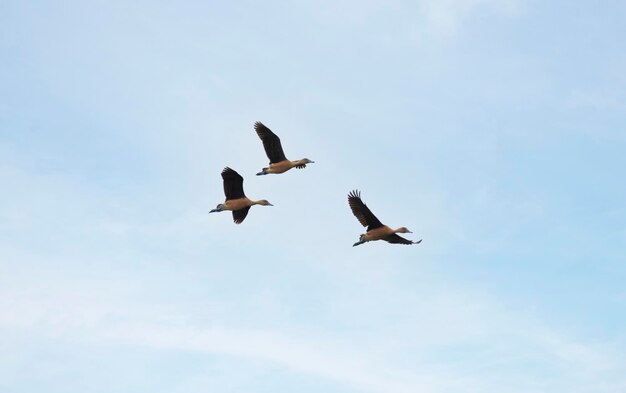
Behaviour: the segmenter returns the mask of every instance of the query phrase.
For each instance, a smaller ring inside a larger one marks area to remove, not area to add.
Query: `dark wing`
[[[383,224],[377,219],[366,205],[362,201],[360,197],[360,192],[356,190],[348,193],[348,199],[349,205],[353,213],[358,220],[363,226],[368,226],[367,231],[383,226]]]
[[[270,161],[270,164],[279,162],[283,161],[287,159],[284,153],[281,145],[280,138],[269,129],[260,122],[256,122],[254,126],[256,131],[258,135],[262,141],[266,154]]]
[[[241,210],[232,211],[233,219],[236,224],[239,224],[243,222],[243,221],[246,217],[250,209],[250,207],[245,207],[247,208],[239,209]]]
[[[227,200],[237,199],[245,197],[243,189],[243,178],[235,171],[229,167],[225,167],[221,174],[223,180],[224,192]]]
[[[404,238],[396,234],[393,234],[388,236],[383,239],[384,240],[390,243],[397,244],[403,244],[408,245],[413,244],[417,244],[421,242],[421,240],[417,242],[414,242]]]

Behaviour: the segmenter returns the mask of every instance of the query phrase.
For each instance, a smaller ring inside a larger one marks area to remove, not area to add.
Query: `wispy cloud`
[[[136,288],[141,277],[127,276],[120,281],[117,275],[86,279],[85,275],[75,276],[46,269],[24,268],[8,282],[4,280],[0,296],[0,328],[6,333],[14,331],[34,337],[54,339],[60,343],[79,342],[97,346],[124,345],[128,347],[222,355],[271,363],[295,372],[340,383],[365,392],[407,393],[416,391],[431,392],[500,390],[506,392],[525,392],[535,386],[540,390],[566,388],[572,392],[588,392],[596,382],[613,392],[625,384],[622,356],[611,350],[607,344],[599,345],[573,339],[566,333],[544,325],[530,316],[515,310],[507,310],[505,304],[461,288],[449,289],[419,301],[404,297],[402,290],[386,288],[411,314],[398,314],[394,323],[374,324],[366,335],[308,327],[298,324],[272,329],[252,329],[224,323],[216,312],[207,320],[198,320],[194,315],[206,314],[207,301],[200,305],[178,303],[152,304],[141,301],[147,288]],[[558,378],[545,378],[536,373],[535,367],[551,370]],[[274,318],[269,307],[263,311],[265,318]],[[31,288],[20,293],[16,288]],[[374,305],[373,315],[379,312]],[[505,380],[511,386],[502,386]],[[457,360],[443,361],[449,357]]]
[[[426,24],[428,32],[435,35],[452,36],[456,35],[460,30],[463,24],[476,13],[483,12],[494,13],[505,16],[516,16],[521,10],[521,2],[517,0],[422,0],[420,3],[420,10]]]

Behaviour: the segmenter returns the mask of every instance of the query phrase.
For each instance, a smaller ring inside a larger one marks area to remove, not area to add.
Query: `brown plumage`
[[[395,230],[381,223],[378,219],[364,203],[361,199],[359,190],[355,190],[348,194],[348,202],[351,209],[356,218],[363,226],[367,227],[366,233],[361,235],[359,241],[352,246],[356,246],[369,241],[384,240],[393,244],[419,244],[421,240],[414,242],[397,235],[397,233],[413,233],[405,227],[401,227]]]
[[[266,200],[253,201],[246,197],[243,190],[243,179],[236,171],[226,166],[221,173],[223,180],[224,193],[226,197],[225,202],[217,205],[216,209],[211,210],[209,213],[225,211],[232,211],[233,219],[236,224],[242,223],[246,217],[252,205],[274,206]]]
[[[315,162],[307,158],[304,158],[300,160],[292,161],[288,160],[285,155],[281,143],[280,138],[267,127],[260,122],[256,122],[254,125],[256,132],[263,144],[267,156],[270,161],[269,166],[262,169],[263,170],[256,175],[277,174],[283,173],[295,167],[299,169],[305,168],[307,164]]]

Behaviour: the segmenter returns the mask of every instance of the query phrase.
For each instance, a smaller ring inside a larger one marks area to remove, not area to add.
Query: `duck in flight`
[[[256,122],[254,126],[257,133],[263,144],[266,154],[270,161],[269,167],[262,168],[264,169],[256,175],[278,174],[283,173],[295,167],[299,169],[305,168],[307,164],[314,163],[311,159],[305,158],[294,161],[288,160],[285,155],[282,148],[280,138],[264,125],[260,122]]]
[[[359,191],[355,190],[348,194],[348,199],[349,205],[354,215],[363,226],[367,226],[367,232],[360,235],[359,241],[352,245],[355,246],[371,241],[380,240],[384,240],[390,243],[397,244],[419,244],[422,240],[415,242],[401,237],[396,233],[413,233],[405,227],[401,227],[395,230],[386,225],[383,225],[373,214],[367,206],[361,200]]]
[[[243,190],[243,180],[242,176],[232,169],[226,166],[221,173],[226,200],[223,204],[218,204],[216,208],[211,210],[210,213],[225,211],[232,211],[233,219],[236,224],[242,223],[249,211],[250,207],[254,205],[274,206],[266,200],[253,201],[246,197]]]

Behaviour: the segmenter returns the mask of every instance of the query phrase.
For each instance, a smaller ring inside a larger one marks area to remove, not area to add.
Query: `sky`
[[[0,393],[147,392],[535,393],[544,392],[626,392],[626,129],[626,4],[620,1],[453,0],[329,1],[3,1],[0,8]],[[377,242],[351,247],[364,230],[348,209],[347,193],[359,188],[364,201],[385,224],[412,229],[406,237],[424,242],[410,247]],[[241,173],[248,197],[269,200],[274,207],[254,206],[242,226],[233,224],[230,213],[207,214],[224,199],[220,173],[226,165]],[[252,126],[260,120],[278,134],[289,159],[309,158],[316,163],[278,176],[254,176],[268,162]]]

